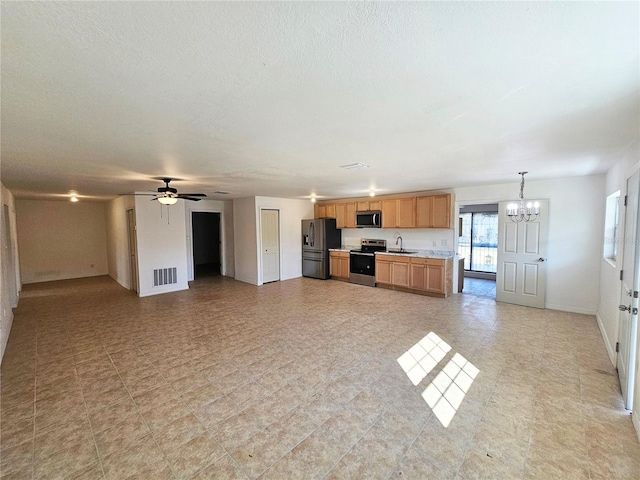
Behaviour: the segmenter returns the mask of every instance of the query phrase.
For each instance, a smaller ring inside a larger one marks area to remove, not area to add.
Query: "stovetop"
[[[382,251],[386,251],[386,240],[370,239],[361,239],[361,249],[354,249],[350,251],[353,253],[372,253]]]

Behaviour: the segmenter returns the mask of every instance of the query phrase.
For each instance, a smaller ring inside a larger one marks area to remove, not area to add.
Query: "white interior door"
[[[512,222],[506,214],[508,202],[500,202],[499,207],[499,232],[496,279],[496,301],[538,308],[544,308],[545,302],[546,280],[546,254],[548,219],[548,200],[537,200],[540,204],[540,213],[536,219],[530,222]]]
[[[134,209],[127,210],[128,222],[129,246],[130,258],[131,284],[129,289],[138,293],[138,275],[137,252],[137,239],[135,217]]]
[[[279,241],[279,210],[261,210],[261,234],[262,256],[262,282],[266,283],[280,280],[280,257],[279,252],[280,248]]]
[[[638,320],[637,310],[638,306],[638,292],[640,288],[638,265],[638,224],[637,220],[640,182],[640,172],[637,172],[627,180],[627,194],[623,251],[623,268],[619,321],[618,355],[616,363],[623,397],[626,409],[632,409],[633,399]]]

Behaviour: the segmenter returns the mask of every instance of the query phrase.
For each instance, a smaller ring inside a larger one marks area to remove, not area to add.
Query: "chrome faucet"
[[[396,240],[395,245],[398,245],[398,242],[400,242],[400,251],[403,251],[403,240],[400,234]]]

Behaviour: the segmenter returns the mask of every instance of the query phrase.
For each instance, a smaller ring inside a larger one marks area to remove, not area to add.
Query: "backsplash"
[[[402,237],[404,249],[423,250],[428,250],[450,252],[454,251],[454,229],[390,229],[368,228],[358,228],[356,229],[342,229],[342,244],[348,248],[356,248],[360,246],[360,238],[383,239],[387,241],[387,248],[396,248],[395,242],[399,235]],[[401,245],[398,243],[397,248]]]

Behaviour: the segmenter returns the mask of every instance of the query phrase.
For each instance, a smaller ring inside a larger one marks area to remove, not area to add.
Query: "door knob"
[[[619,305],[619,310],[622,311],[627,311],[631,312],[631,306]]]
[[[545,262],[547,259],[541,257],[536,260],[539,262]]]

